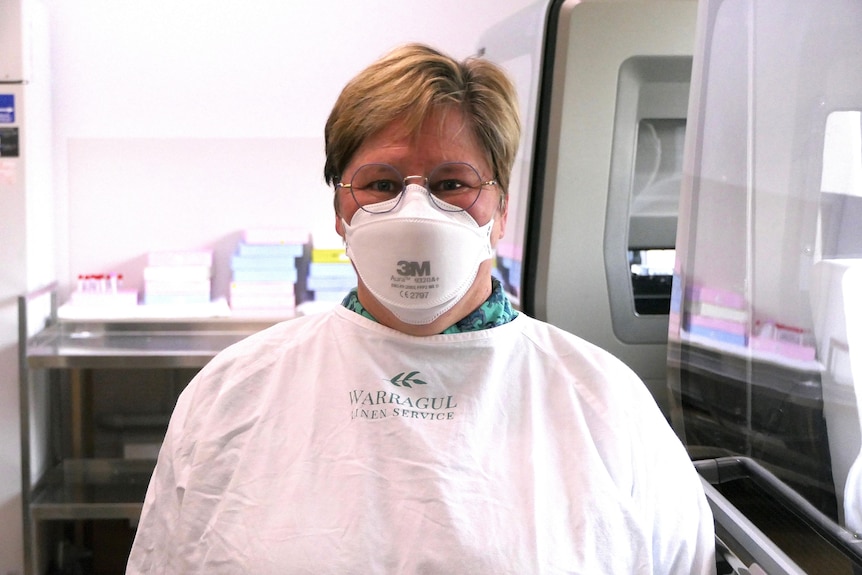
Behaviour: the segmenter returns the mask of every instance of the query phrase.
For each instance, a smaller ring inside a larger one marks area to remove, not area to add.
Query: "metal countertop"
[[[201,368],[225,348],[280,321],[271,320],[244,319],[240,320],[207,319],[186,321],[128,322],[117,321],[105,322],[60,322],[45,328],[30,339],[27,348],[27,361],[30,368]]]

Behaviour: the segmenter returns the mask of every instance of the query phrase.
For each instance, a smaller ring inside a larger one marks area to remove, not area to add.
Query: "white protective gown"
[[[574,336],[521,314],[507,325],[482,331],[426,337],[407,336],[338,306],[331,312],[281,323],[227,349],[202,370],[179,398],[148,492],[127,573],[218,574],[649,574],[711,573],[715,570],[713,521],[698,478],[684,450],[640,380],[616,358]]]

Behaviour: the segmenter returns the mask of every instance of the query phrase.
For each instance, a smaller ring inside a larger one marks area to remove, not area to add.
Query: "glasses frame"
[[[382,214],[391,212],[399,205],[408,184],[408,180],[421,179],[425,190],[434,206],[442,211],[453,213],[466,212],[474,206],[481,195],[483,189],[487,186],[499,186],[497,179],[483,181],[479,172],[471,163],[455,161],[457,162],[444,162],[436,166],[428,174],[433,174],[442,167],[453,165],[465,165],[475,172],[479,180],[477,193],[473,200],[468,206],[463,208],[449,204],[438,198],[428,188],[429,176],[413,175],[404,177],[399,170],[390,164],[381,162],[373,162],[361,165],[355,171],[350,183],[344,183],[340,181],[335,184],[336,189],[345,189],[349,190],[352,198],[360,210],[373,214]],[[401,178],[402,188],[388,200],[363,205],[357,198],[354,191],[353,182],[354,176],[367,166],[379,166],[392,169]],[[393,200],[397,200],[389,207],[382,210],[370,210],[366,207]]]

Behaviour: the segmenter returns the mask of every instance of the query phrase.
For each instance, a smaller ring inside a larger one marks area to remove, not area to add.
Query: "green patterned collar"
[[[505,324],[514,319],[517,315],[503,289],[501,284],[496,278],[492,278],[492,292],[488,299],[478,308],[455,324],[444,330],[441,334],[452,334],[487,329]],[[356,287],[341,301],[344,307],[355,312],[372,321],[377,321],[359,302]]]

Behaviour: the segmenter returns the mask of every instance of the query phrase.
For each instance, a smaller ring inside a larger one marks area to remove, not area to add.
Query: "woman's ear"
[[[501,199],[499,211],[499,215],[497,219],[499,223],[497,239],[498,240],[505,236],[506,225],[508,216],[508,196],[502,196]]]

